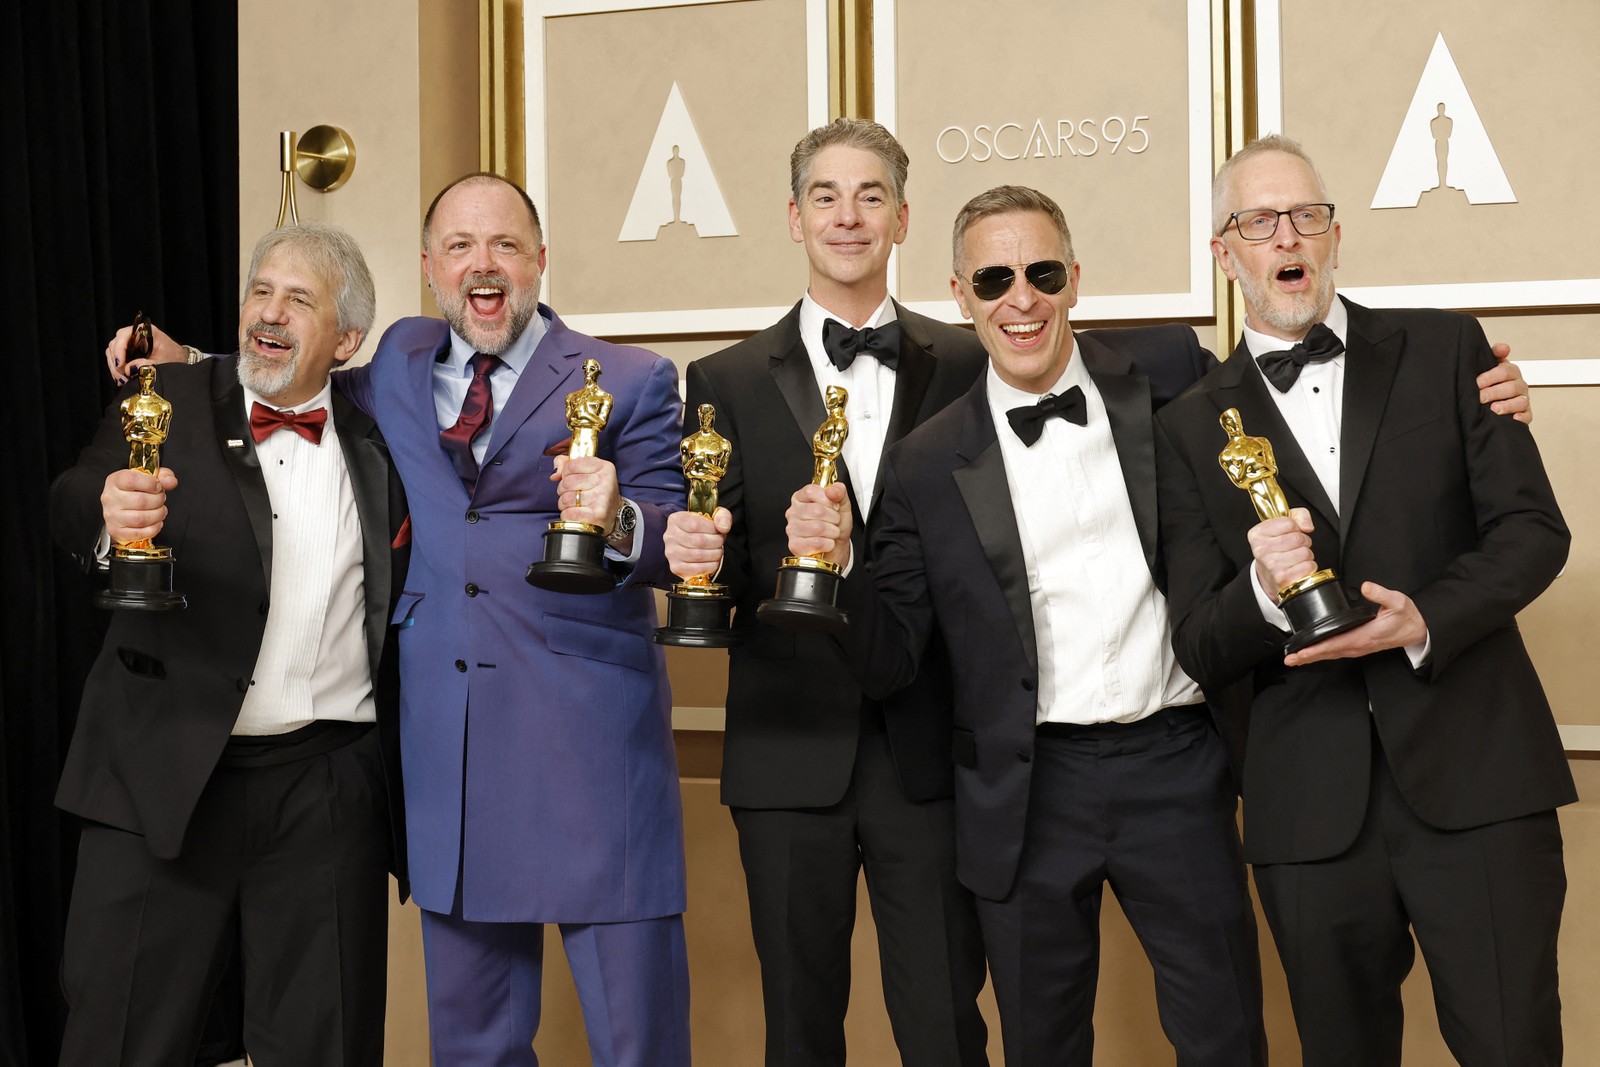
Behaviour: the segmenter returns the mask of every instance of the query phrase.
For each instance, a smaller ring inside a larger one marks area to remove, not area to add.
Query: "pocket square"
[[[409,513],[404,519],[391,544],[391,549],[399,549],[409,544],[411,540],[411,519]]]
[[[572,443],[572,436],[569,436],[545,449],[543,455],[547,457],[563,456],[569,454]]]

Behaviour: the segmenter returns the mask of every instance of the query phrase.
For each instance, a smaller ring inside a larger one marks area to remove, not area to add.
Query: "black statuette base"
[[[114,552],[110,559],[109,584],[107,589],[96,595],[94,602],[97,607],[112,610],[167,611],[187,608],[186,596],[173,590],[173,562],[172,557],[131,559],[119,558]]]
[[[1284,599],[1281,604],[1293,631],[1285,646],[1285,654],[1293,653],[1318,642],[1360,626],[1374,617],[1379,609],[1374,604],[1360,599],[1352,606],[1344,589],[1337,580],[1329,580],[1312,586]]]
[[[720,592],[721,586],[694,586],[679,582],[667,594],[668,616],[667,625],[654,631],[653,638],[656,643],[678,647],[721,648],[732,647],[740,642],[740,636],[730,625],[732,599]]]
[[[761,622],[793,630],[831,634],[843,633],[848,627],[848,615],[836,606],[841,577],[837,569],[803,557],[789,557],[779,570],[774,598],[761,602],[757,610],[757,617]]]
[[[569,594],[600,594],[614,590],[617,584],[615,576],[604,564],[604,541],[599,527],[584,523],[553,522],[544,533],[544,556],[542,561],[530,564],[526,576],[527,582],[542,589]]]

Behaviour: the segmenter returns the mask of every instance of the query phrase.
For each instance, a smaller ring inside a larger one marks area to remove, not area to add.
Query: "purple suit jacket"
[[[677,373],[668,361],[641,349],[613,345],[570,331],[542,304],[549,327],[503,409],[495,414],[480,478],[470,496],[441,448],[433,397],[433,363],[448,348],[448,326],[436,319],[405,318],[386,331],[370,364],[335,376],[338,387],[380,423],[411,502],[412,550],[409,575],[395,610],[401,661],[401,732],[413,896],[423,909],[450,912],[459,887],[464,918],[477,921],[617,922],[677,914],[685,908],[681,814],[663,655],[650,639],[657,618],[650,584],[670,581],[660,541],[667,514],[683,506],[685,492],[679,461]],[[564,397],[581,385],[584,358],[597,358],[615,404],[598,452],[616,465],[621,492],[639,505],[646,540],[635,568],[619,568],[617,589],[592,597],[548,592],[526,584],[524,570],[542,554],[542,532],[558,515],[549,447],[567,438]]]

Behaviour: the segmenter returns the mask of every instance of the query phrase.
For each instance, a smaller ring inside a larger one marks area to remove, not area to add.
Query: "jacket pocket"
[[[413,624],[415,620],[412,614],[413,610],[425,598],[425,592],[402,591],[396,600],[395,607],[390,621],[390,625],[404,628]]]

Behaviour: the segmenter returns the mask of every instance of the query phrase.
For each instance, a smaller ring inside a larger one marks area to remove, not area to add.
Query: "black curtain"
[[[76,828],[51,805],[87,667],[97,650],[105,622],[90,605],[91,585],[50,542],[46,521],[48,486],[88,439],[112,393],[102,357],[108,338],[140,308],[173,334],[214,351],[233,348],[238,302],[237,0],[0,0],[0,154],[0,205],[6,222],[0,267],[0,445],[10,498],[0,510],[0,895],[0,1067],[54,1064],[64,1015],[57,979],[62,933],[76,849]]]

